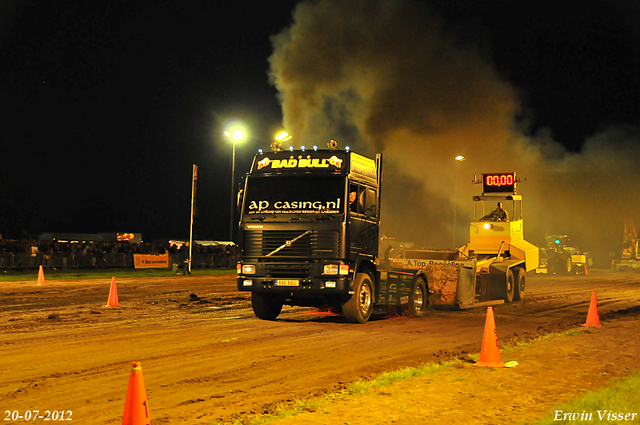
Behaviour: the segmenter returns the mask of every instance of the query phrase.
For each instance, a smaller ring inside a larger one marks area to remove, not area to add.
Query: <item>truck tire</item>
[[[512,270],[508,269],[506,274],[506,278],[504,282],[504,299],[505,303],[509,303],[513,302],[515,290],[515,278]]]
[[[343,304],[342,309],[343,315],[346,321],[361,324],[366,323],[370,317],[373,309],[373,285],[371,277],[365,271],[357,274],[354,284],[354,294]]]
[[[282,310],[283,302],[282,298],[276,295],[259,292],[252,292],[251,299],[252,307],[255,315],[262,320],[275,320]]]
[[[408,309],[406,313],[408,317],[419,317],[423,316],[426,310],[428,301],[428,293],[426,287],[426,283],[423,278],[418,278],[414,284],[410,296]]]
[[[515,277],[514,298],[513,296],[514,301],[519,301],[523,300],[525,291],[526,279],[526,272],[524,268],[518,268],[514,270],[516,270]]]
[[[564,265],[563,274],[567,275],[571,274],[575,274],[572,261],[571,256],[569,255],[564,262]]]

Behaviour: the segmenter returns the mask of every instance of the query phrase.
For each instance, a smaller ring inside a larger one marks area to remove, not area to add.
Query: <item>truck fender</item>
[[[358,274],[361,273],[368,273],[373,281],[374,290],[377,295],[379,288],[380,276],[375,265],[369,257],[358,256],[355,263],[353,277],[349,284],[349,293],[353,294],[354,287],[354,283]],[[375,300],[375,293],[374,298]]]
[[[429,290],[429,280],[427,279],[427,275],[425,270],[424,269],[420,269],[415,273],[412,284],[415,285],[416,281],[420,278],[421,278],[426,282],[427,290],[428,292]]]

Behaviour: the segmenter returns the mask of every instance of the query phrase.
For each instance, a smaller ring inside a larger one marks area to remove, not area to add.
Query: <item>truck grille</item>
[[[310,269],[311,265],[308,263],[297,263],[290,264],[266,263],[264,266],[264,270],[267,276],[277,277],[282,278],[297,278],[304,279],[309,278],[310,274]]]
[[[339,233],[336,231],[313,231],[288,246],[271,255],[270,258],[335,258],[339,252]],[[243,249],[245,257],[262,257],[267,255],[283,245],[288,241],[292,240],[301,235],[305,231],[297,230],[266,230],[264,231],[245,231],[243,234]]]

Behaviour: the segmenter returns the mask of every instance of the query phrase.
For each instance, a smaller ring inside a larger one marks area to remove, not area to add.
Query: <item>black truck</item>
[[[261,319],[272,320],[278,316],[283,305],[322,307],[328,306],[342,313],[347,321],[363,323],[368,320],[375,302],[376,259],[378,254],[381,164],[382,156],[377,154],[375,160],[344,149],[274,151],[256,155],[239,197],[240,216],[239,231],[240,254],[237,285],[240,291],[252,291],[253,312]]]

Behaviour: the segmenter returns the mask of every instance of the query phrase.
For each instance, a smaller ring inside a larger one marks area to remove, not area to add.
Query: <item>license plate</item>
[[[277,279],[275,283],[276,286],[299,286],[299,280],[295,279]]]

